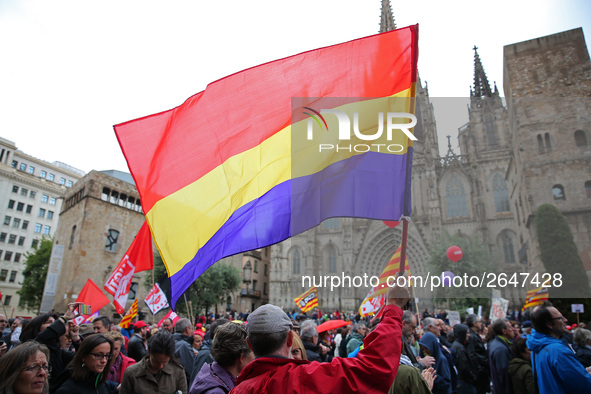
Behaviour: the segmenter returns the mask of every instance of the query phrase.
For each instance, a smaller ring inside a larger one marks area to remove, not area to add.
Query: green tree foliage
[[[192,306],[194,314],[209,312],[214,305],[221,304],[225,304],[227,296],[239,289],[241,281],[241,275],[239,269],[231,265],[219,262],[213,265],[194,282],[185,293]],[[156,255],[154,261],[154,273],[155,281],[159,283],[164,283],[163,289],[166,289],[168,283],[166,270],[160,255]],[[186,314],[187,310],[184,298],[180,298],[176,308],[176,313]],[[144,284],[147,289],[151,288],[151,275],[146,277]]]
[[[535,219],[535,224],[540,250],[540,256],[546,270],[554,278],[556,274],[562,274],[562,285],[558,287],[550,287],[550,297],[567,297],[572,296],[589,298],[591,294],[588,278],[568,223],[560,211],[554,206],[550,204],[543,204],[536,210]]]
[[[33,250],[33,251],[24,255],[25,259],[25,268],[23,272],[24,280],[21,289],[17,292],[20,296],[20,304],[24,307],[31,311],[37,311],[40,309],[48,268],[53,244],[53,240],[48,238],[43,238]]]
[[[490,297],[491,289],[486,287],[486,283],[481,289],[466,284],[464,278],[470,278],[470,276],[476,276],[481,279],[483,274],[494,272],[493,257],[487,247],[476,238],[469,239],[458,235],[454,235],[444,232],[443,236],[434,243],[429,252],[430,257],[427,265],[431,275],[440,275],[445,271],[450,271],[456,276],[462,276],[462,287],[445,287],[441,286],[435,289],[433,295],[436,304],[448,303],[450,309],[459,311],[463,317],[466,308],[472,307],[476,310],[478,305],[482,305],[484,310],[490,309]],[[461,247],[464,256],[457,262],[451,262],[447,256],[447,248],[454,245]]]

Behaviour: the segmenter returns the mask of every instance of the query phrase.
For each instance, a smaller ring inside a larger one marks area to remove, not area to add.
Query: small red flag
[[[173,321],[173,327],[180,318],[172,309],[157,323],[159,327],[161,326],[164,320],[164,319],[169,318]]]
[[[78,302],[91,306],[91,313],[97,312],[103,307],[109,304],[109,300],[99,287],[90,279],[88,279],[85,285],[80,292],[76,300]]]
[[[145,221],[129,248],[120,262],[108,279],[104,289],[114,297],[113,303],[119,315],[124,312],[130,289],[132,278],[135,273],[147,270],[153,269],[153,258],[151,234],[147,223]]]

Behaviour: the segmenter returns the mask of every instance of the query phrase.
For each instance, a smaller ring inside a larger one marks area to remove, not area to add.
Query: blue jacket
[[[560,340],[532,330],[526,342],[527,346],[532,352],[532,361],[534,376],[536,378],[540,394],[571,393],[591,393],[591,376],[577,359],[573,350]]]
[[[441,350],[439,342],[435,335],[430,332],[426,332],[422,337],[419,342],[421,346],[422,354],[433,356],[436,361],[433,366],[437,373],[432,392],[435,394],[450,394],[452,390],[451,377],[451,373],[449,363],[447,359]]]

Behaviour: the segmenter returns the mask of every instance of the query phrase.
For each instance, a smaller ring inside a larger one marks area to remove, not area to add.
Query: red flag
[[[79,296],[77,297],[76,301],[91,306],[91,313],[97,312],[103,307],[109,304],[109,300],[99,287],[90,279],[88,279],[85,285],[80,292]]]
[[[169,318],[173,321],[173,327],[180,318],[175,312],[171,309],[158,323],[159,328],[162,324],[164,320],[164,319]]]
[[[144,223],[123,258],[108,279],[104,287],[106,291],[114,297],[113,303],[119,315],[124,312],[133,276],[134,273],[143,271],[153,269],[153,260],[152,243],[150,231],[146,221]]]

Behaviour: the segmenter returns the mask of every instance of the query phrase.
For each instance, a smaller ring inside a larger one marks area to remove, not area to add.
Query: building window
[[[493,180],[493,191],[495,203],[496,212],[507,212],[510,210],[509,205],[509,200],[508,193],[505,180],[502,175],[496,174]]]
[[[41,170],[40,173],[40,177],[42,178],[46,178],[47,176],[47,172],[45,170]]]
[[[267,295],[267,284],[265,281],[263,284],[263,295]]]
[[[73,186],[73,181],[69,180],[68,180],[66,184],[67,187],[69,188]]]
[[[56,205],[56,198],[52,197],[50,197],[49,200],[49,204],[52,205]]]
[[[516,262],[514,248],[513,241],[509,235],[505,234],[504,234],[501,239],[504,256],[504,259],[506,264],[513,264]]]
[[[42,229],[42,225],[38,223],[35,226],[35,228],[34,232],[37,233],[41,233]]]
[[[62,177],[60,177],[60,179],[59,184],[61,185],[65,185],[66,183],[66,179]]]
[[[51,227],[46,225],[44,226],[43,227],[43,234],[45,235],[49,235],[50,233]]]
[[[49,198],[49,196],[43,194],[41,200],[41,202],[47,203]]]
[[[463,185],[461,181],[454,175],[452,176],[447,184],[446,189],[447,217],[451,218],[458,217],[463,217],[467,216],[467,211],[466,198]]]
[[[31,166],[29,166],[28,171],[29,174],[34,174],[35,167]]]
[[[586,196],[587,198],[591,198],[591,181],[587,181],[586,183],[585,181],[585,190]]]
[[[26,209],[26,213],[29,214],[33,211],[32,210],[33,206],[28,204]]]
[[[37,248],[39,240],[38,242],[38,239],[34,239],[32,242],[31,246],[33,249]]]
[[[13,226],[14,228],[18,228],[20,227],[21,219],[19,218],[14,218],[13,221]]]
[[[3,233],[5,232],[1,233],[0,234],[0,242],[6,242],[7,234],[8,233]]]
[[[300,252],[297,248],[292,251],[292,259],[291,257],[292,263],[292,273],[297,275],[300,274],[300,258],[301,260]]]
[[[14,160],[13,160],[11,164],[11,165],[13,168],[17,168],[18,164],[18,161]]]
[[[545,145],[546,150],[549,151],[552,149],[549,133],[545,133],[544,137]]]
[[[19,239],[18,244],[19,246],[23,246],[25,242],[25,238],[24,236],[20,236]]]
[[[28,189],[24,188],[21,188],[21,195],[26,197],[28,194]]]
[[[25,220],[24,220],[22,225],[22,229],[25,230],[29,229],[28,228],[29,221]]]
[[[18,237],[14,234],[10,234],[9,236],[8,243],[11,244],[15,244],[16,242],[16,238]]]
[[[328,272],[331,273],[336,273],[336,253],[335,248],[331,246],[329,249],[328,254]]]
[[[47,218],[48,220],[52,220],[54,212],[52,211],[48,211],[47,214]]]
[[[18,202],[16,210],[22,212],[24,209],[25,204],[21,202]]]
[[[112,252],[116,252],[117,248],[117,244],[119,235],[119,231],[113,229],[109,229],[107,233],[105,248],[105,251]]]
[[[14,208],[16,201],[14,200],[9,200],[8,207],[10,209],[14,209]]]
[[[556,185],[554,185],[552,189],[552,193],[554,198],[554,200],[564,200],[566,199],[564,189],[562,185],[558,184]]]
[[[13,271],[15,270],[11,271],[9,279],[9,282],[14,283],[16,281],[17,271]]]
[[[27,164],[25,163],[21,163],[19,167],[20,170],[22,171],[26,171],[27,167]]]
[[[118,192],[113,190],[112,192],[111,190],[110,202],[113,204],[117,204],[119,197],[119,196]]]
[[[11,220],[11,217],[9,216],[5,216],[4,223],[4,225],[9,225]]]
[[[34,191],[30,191],[29,196],[29,197],[34,199],[36,195],[36,192]]]
[[[10,295],[6,295],[4,298],[4,304],[5,306],[9,306],[11,301],[12,296]]]
[[[18,262],[16,263],[20,262],[21,257],[21,253],[15,253],[14,262]]]
[[[267,276],[268,276],[268,266],[266,263],[264,266],[264,275]]]
[[[4,256],[4,260],[7,261],[11,261],[12,257],[12,252],[10,251],[6,251]]]
[[[574,137],[576,145],[577,146],[587,146],[587,141],[585,133],[583,130],[578,130],[574,132]]]
[[[49,173],[47,178],[49,181],[53,181],[55,177],[55,175],[51,173]]]
[[[19,187],[15,185],[14,185],[12,189],[13,194],[14,193],[18,193],[19,189]]]
[[[70,238],[69,249],[72,249],[74,243],[76,231],[77,226],[75,224],[72,228],[71,236]]]
[[[137,292],[139,284],[136,282],[132,282],[130,286],[130,290],[129,292],[128,299],[135,299],[136,297]]]
[[[105,201],[109,201],[110,189],[103,187],[102,193],[101,196],[101,200]]]
[[[46,210],[44,208],[40,208],[39,211],[38,216],[42,218],[44,218],[46,213]]]
[[[0,272],[0,281],[6,281],[6,279],[8,275],[8,270],[4,269],[1,269]]]

